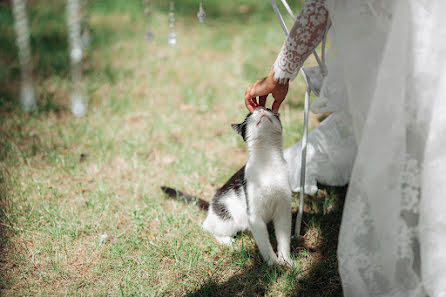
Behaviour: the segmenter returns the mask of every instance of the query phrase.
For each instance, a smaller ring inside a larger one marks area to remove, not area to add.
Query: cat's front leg
[[[291,226],[291,206],[288,198],[287,200],[280,203],[276,212],[273,222],[278,245],[277,249],[278,253],[278,260],[281,265],[287,264],[288,265],[292,265],[293,261],[291,260],[290,253],[290,248]]]
[[[256,216],[249,216],[249,222],[250,228],[258,247],[263,258],[269,265],[273,265],[279,263],[278,259],[272,248],[269,238],[266,224],[260,217]]]

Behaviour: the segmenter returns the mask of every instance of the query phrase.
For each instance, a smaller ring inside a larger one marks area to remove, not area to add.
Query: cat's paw
[[[303,237],[301,235],[293,234],[291,237],[292,240],[299,240]]]
[[[277,260],[273,259],[269,259],[267,261],[266,259],[266,263],[269,265],[267,266],[271,266],[279,264]]]
[[[218,237],[217,236],[215,237],[217,241],[221,244],[228,246],[230,246],[234,243],[234,239],[233,238],[228,236],[229,237],[222,237],[224,236]]]
[[[279,255],[278,258],[278,263],[279,265],[288,266],[293,266],[295,262],[288,256]]]
[[[276,265],[280,265],[279,261],[275,254],[274,255],[266,258],[265,256],[264,258],[265,262],[270,266]]]
[[[281,259],[283,260],[279,260],[278,263],[279,265],[284,266],[292,266],[296,263],[293,260],[289,259]]]

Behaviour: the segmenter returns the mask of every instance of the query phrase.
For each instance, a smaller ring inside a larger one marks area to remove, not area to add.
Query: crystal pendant
[[[174,46],[176,45],[176,34],[174,30],[175,23],[174,8],[174,1],[170,1],[169,23],[170,31],[168,35],[168,44],[173,47]]]
[[[91,39],[90,34],[89,22],[90,14],[89,16],[90,6],[90,0],[81,0],[80,5],[80,15],[81,37],[81,45],[83,50],[87,50],[89,48]]]
[[[87,104],[85,99],[83,95],[79,92],[75,91],[71,96],[70,101],[70,108],[72,113],[77,117],[81,117],[85,115],[87,110]]]
[[[147,19],[147,30],[145,34],[146,41],[150,43],[153,39],[153,34],[150,29],[150,18],[152,14],[151,10],[150,9],[150,0],[145,0],[144,2],[145,6],[144,13]]]
[[[85,97],[82,92],[81,81],[82,83],[82,69],[81,64],[83,53],[83,46],[81,33],[80,10],[80,0],[67,0],[67,15],[68,37],[68,41],[70,50],[69,54],[71,62],[72,93],[70,100],[70,108],[72,112],[76,117],[80,117],[86,114],[87,110],[87,102]]]
[[[168,35],[168,44],[171,46],[175,46],[176,44],[176,36],[175,32],[170,32]]]
[[[200,1],[199,10],[197,13],[197,17],[200,23],[203,23],[206,16],[206,14],[204,10],[202,5],[202,1]]]
[[[80,63],[80,62],[82,58],[83,52],[82,53],[82,49],[79,45],[79,47],[73,47],[71,51],[70,52],[70,57],[72,62],[75,63]]]
[[[151,42],[153,39],[153,35],[151,31],[147,31],[145,35],[147,42]]]
[[[20,98],[23,110],[26,112],[29,112],[35,109],[36,105],[36,103],[33,85],[32,86],[32,81],[29,79],[25,79],[22,83]]]
[[[87,50],[90,44],[90,35],[87,30],[86,30],[82,32],[81,37],[82,49],[86,50],[86,48]]]
[[[14,27],[17,37],[16,42],[18,49],[18,55],[20,64],[21,76],[21,83],[20,100],[22,107],[25,112],[31,112],[36,106],[36,102],[33,83],[32,74],[31,48],[30,45],[30,34],[28,26],[28,17],[26,11],[26,1],[22,0],[13,0]]]

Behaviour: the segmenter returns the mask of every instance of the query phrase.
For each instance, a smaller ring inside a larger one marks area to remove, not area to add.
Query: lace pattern
[[[328,19],[328,12],[325,6],[325,0],[306,0],[303,7],[282,47],[280,52],[273,66],[274,76],[274,80],[284,83],[294,79],[297,75],[298,71],[312,51],[319,43],[322,39],[324,35]]]
[[[353,159],[353,167],[344,209],[338,244],[338,260],[344,296],[446,297],[446,228],[444,194],[446,175],[445,132],[446,122],[445,118],[446,68],[444,62],[446,47],[446,29],[442,12],[446,10],[446,2],[442,0],[411,0],[407,1],[363,0],[326,0],[325,4],[329,12],[332,25],[330,32],[330,54],[327,59],[328,73],[321,90],[319,104],[315,108],[334,112],[332,116],[345,111],[351,117],[357,150],[346,155],[345,161]],[[296,61],[286,62],[281,65],[279,60],[276,64],[279,76],[287,78],[302,65]],[[336,149],[326,146],[339,140],[338,135],[325,135],[324,142],[317,154],[318,158],[326,152],[336,153]],[[301,22],[296,22],[293,31],[296,37]],[[323,128],[322,124],[311,131],[314,135]],[[327,172],[326,168],[318,167],[312,170]],[[292,42],[283,46],[293,47]],[[296,159],[286,158],[294,163]],[[294,50],[297,56],[297,46]]]
[[[419,279],[413,264],[415,255],[414,250],[418,249],[418,217],[420,197],[421,171],[418,161],[406,155],[403,164],[403,169],[400,174],[400,185],[401,201],[398,239],[394,254],[396,261],[392,284],[388,283],[389,279],[386,275],[386,269],[381,264],[385,260],[382,255],[379,238],[376,234],[375,223],[372,217],[369,203],[370,199],[366,195],[366,193],[360,190],[359,182],[350,186],[350,203],[346,204],[344,216],[349,218],[343,222],[344,234],[349,233],[343,243],[344,248],[338,249],[339,267],[344,283],[349,283],[344,296],[355,296],[359,292],[373,292],[375,296],[409,296],[408,291],[417,292],[415,296],[422,296],[422,288],[418,287]]]

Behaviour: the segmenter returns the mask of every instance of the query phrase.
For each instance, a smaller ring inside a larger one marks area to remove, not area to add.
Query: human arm
[[[322,39],[324,35],[328,19],[328,12],[325,7],[325,0],[306,0],[303,7],[283,45],[281,50],[276,60],[267,76],[259,80],[251,86],[245,91],[245,105],[251,113],[257,106],[264,106],[268,95],[272,94],[274,101],[272,108],[273,112],[277,113],[281,104],[287,95],[288,89],[289,81],[295,78],[301,66]],[[257,97],[259,97],[259,102],[257,102]]]

